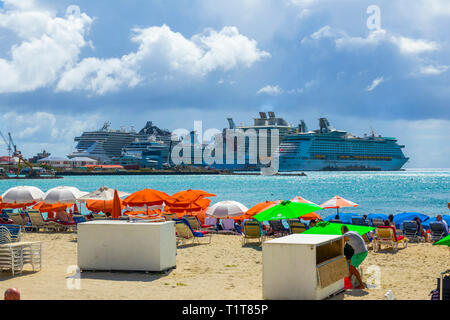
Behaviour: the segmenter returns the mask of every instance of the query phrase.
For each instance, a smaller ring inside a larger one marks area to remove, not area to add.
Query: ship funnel
[[[299,132],[304,133],[308,131],[307,127],[304,121],[305,120],[301,120],[299,126]]]
[[[273,118],[271,119],[275,118],[275,113],[270,111],[271,112],[268,112],[270,118]]]
[[[229,129],[235,129],[236,127],[233,119],[231,118],[227,118],[229,125]]]
[[[336,129],[332,126],[330,125],[329,121],[325,118],[320,118],[319,121],[320,132],[323,133],[328,133],[332,131],[336,131]]]
[[[267,119],[267,116],[265,112],[259,112],[261,119]]]

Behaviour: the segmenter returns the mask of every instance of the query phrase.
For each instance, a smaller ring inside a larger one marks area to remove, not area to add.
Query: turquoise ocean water
[[[67,176],[62,179],[36,180],[0,180],[0,192],[2,193],[11,187],[19,185],[33,185],[44,191],[54,187],[63,185],[76,187],[83,191],[92,191],[103,185],[130,193],[145,188],[157,189],[165,192],[170,195],[185,189],[201,189],[218,195],[211,198],[212,204],[224,200],[233,200],[238,201],[249,207],[266,200],[288,200],[298,195],[315,203],[320,204],[334,196],[339,195],[360,205],[355,208],[343,208],[340,212],[371,213],[380,213],[419,212],[432,216],[439,214],[450,214],[447,204],[450,200],[450,169],[432,170],[410,169],[406,171],[394,172],[307,172],[307,177],[297,176],[244,176],[190,175],[168,176]],[[334,209],[328,209],[320,212],[323,217],[336,213]],[[83,213],[87,212],[87,208],[83,208]]]

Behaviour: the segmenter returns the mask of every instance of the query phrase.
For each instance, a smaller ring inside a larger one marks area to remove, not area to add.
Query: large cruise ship
[[[409,158],[405,157],[402,151],[403,145],[398,145],[396,138],[377,136],[372,132],[370,136],[358,137],[354,136],[346,131],[338,130],[331,126],[326,118],[319,118],[319,130],[308,131],[303,121],[299,126],[296,133],[285,136],[279,148],[279,171],[287,171],[352,170],[378,170],[387,171],[400,170]]]
[[[151,121],[148,121],[145,127],[137,133],[132,126],[128,132],[123,126],[120,130],[115,130],[110,128],[110,123],[106,122],[100,130],[83,132],[81,136],[75,138],[74,140],[77,144],[74,151],[68,155],[69,158],[80,157],[88,157],[97,160],[102,163],[106,163],[110,162],[115,158],[120,157],[122,153],[122,149],[133,142],[140,141],[148,141],[149,139],[165,144],[170,142],[171,133],[167,130],[162,130],[153,125]]]
[[[229,124],[229,128],[223,130],[222,134],[223,148],[223,164],[216,163],[210,166],[218,169],[239,170],[258,170],[262,167],[266,167],[272,160],[272,151],[277,152],[272,147],[272,141],[277,141],[278,146],[285,136],[295,132],[295,128],[282,118],[276,116],[274,112],[259,112],[259,118],[254,118],[254,125],[241,125],[237,126],[232,118],[227,118]],[[236,136],[234,145],[227,145],[226,135],[231,133]],[[230,156],[235,160],[230,164]],[[251,137],[256,138],[250,143]],[[278,137],[273,134],[276,130]]]

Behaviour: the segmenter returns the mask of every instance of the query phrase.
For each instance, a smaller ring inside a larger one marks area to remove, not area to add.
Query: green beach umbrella
[[[316,234],[337,235],[342,235],[341,229],[344,224],[326,222],[321,222],[316,224],[316,226],[309,229],[303,232],[302,234]],[[354,225],[349,225],[345,224],[348,227],[349,231],[355,231],[362,235],[376,229],[377,228],[364,226]]]
[[[304,203],[300,203],[288,201],[284,201],[279,204],[275,206],[261,212],[254,216],[255,219],[259,221],[279,220],[286,219],[294,219],[306,214],[319,210],[324,209],[319,206],[314,204]]]
[[[449,235],[444,238],[434,243],[433,245],[446,245],[450,247],[450,235]]]

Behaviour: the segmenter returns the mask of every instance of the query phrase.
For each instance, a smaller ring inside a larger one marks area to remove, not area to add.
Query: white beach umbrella
[[[222,201],[215,204],[207,209],[206,215],[215,216],[213,217],[223,218],[229,216],[239,216],[243,214],[248,211],[247,207],[241,203],[234,201]]]
[[[89,193],[81,191],[75,187],[63,186],[59,186],[49,190],[45,193],[42,201],[46,203],[52,204],[61,203],[75,203],[79,197],[80,198]]]
[[[2,196],[2,202],[9,203],[13,203],[22,204],[35,202],[41,201],[45,193],[38,188],[31,186],[19,186],[8,189]]]
[[[114,189],[110,188],[106,186],[103,186],[98,189],[92,192],[88,193],[77,199],[79,201],[94,200],[98,200],[109,201],[114,199]],[[130,195],[129,193],[118,191],[118,194],[119,198],[125,197]]]

